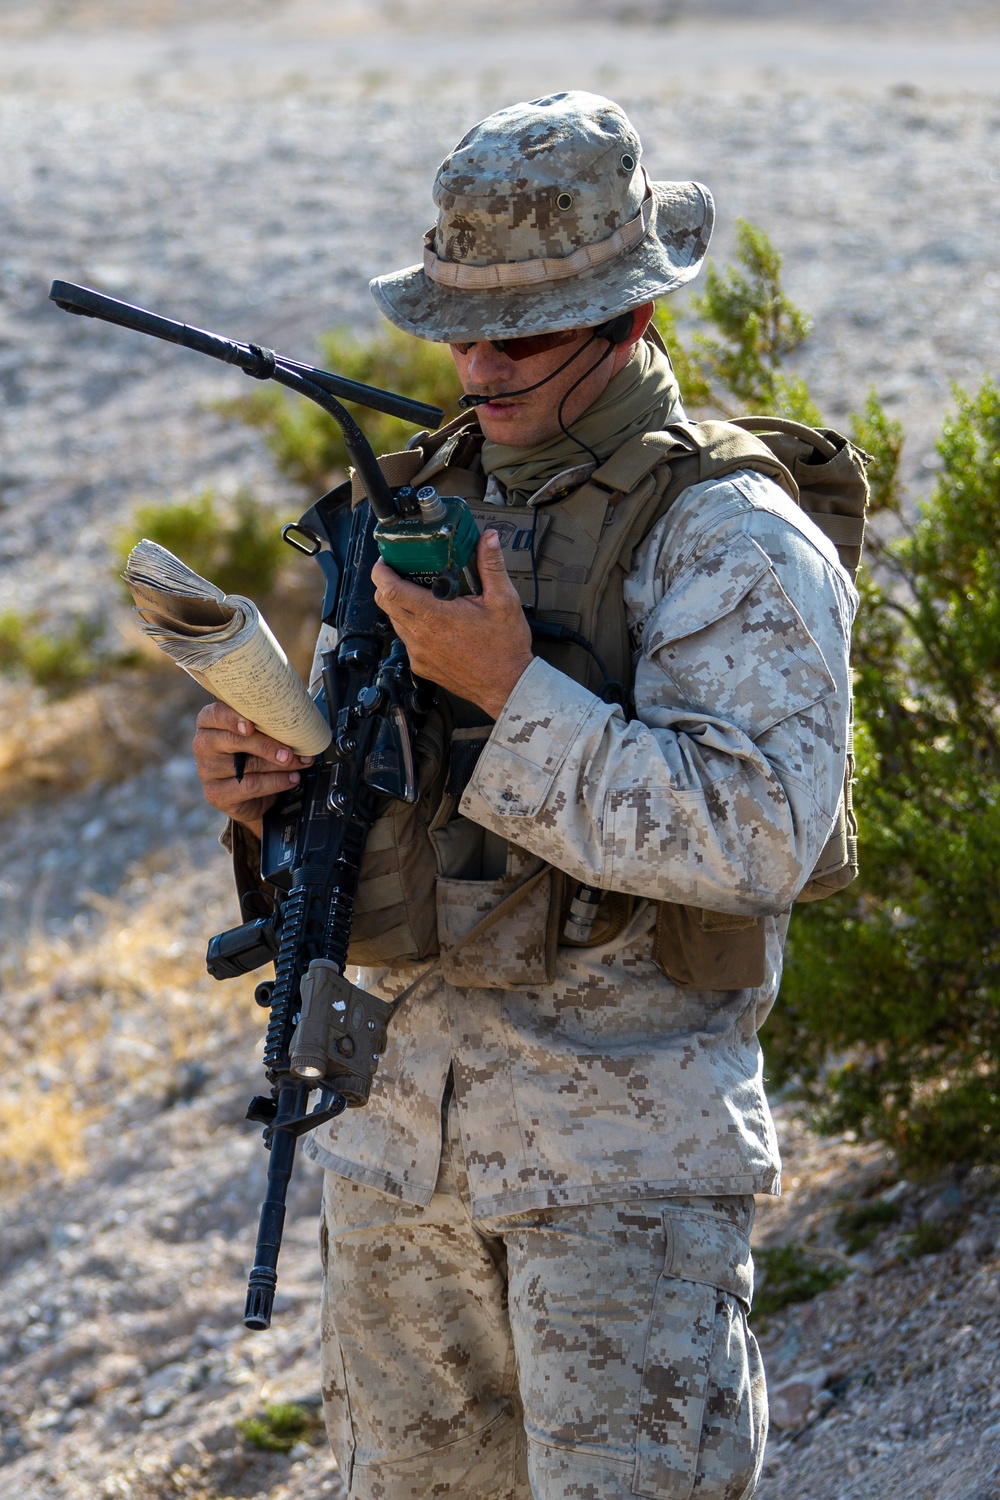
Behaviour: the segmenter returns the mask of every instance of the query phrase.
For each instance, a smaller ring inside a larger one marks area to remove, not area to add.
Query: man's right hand
[[[301,769],[312,764],[312,757],[298,755],[291,749],[257,731],[253,723],[240,717],[233,709],[217,701],[206,706],[199,712],[193,746],[197,772],[207,801],[230,818],[247,826],[260,838],[263,815],[273,803],[279,793],[298,783]],[[247,756],[245,772],[241,781],[236,780],[234,756],[240,753]]]

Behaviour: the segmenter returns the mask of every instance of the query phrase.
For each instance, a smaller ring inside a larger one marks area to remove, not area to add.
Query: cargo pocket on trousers
[[[733,1460],[732,1481],[739,1480],[738,1470],[745,1470],[748,1483],[752,1477],[761,1444],[755,1437],[750,1393],[755,1373],[747,1368],[747,1346],[741,1338],[733,1339],[730,1325],[734,1317],[745,1335],[745,1316],[752,1290],[752,1265],[747,1237],[733,1225],[698,1215],[676,1214],[667,1209],[664,1214],[666,1245],[664,1268],[656,1287],[647,1333],[638,1415],[636,1459],[631,1493],[652,1500],[690,1500],[699,1469],[706,1432],[719,1418],[720,1380],[731,1393],[726,1403],[740,1432],[727,1433],[722,1445]],[[713,1434],[708,1447],[714,1452],[719,1434]],[[741,1369],[733,1369],[733,1355]]]
[[[638,1417],[636,1460],[632,1489],[633,1494],[655,1500],[689,1500],[695,1482],[708,1387],[715,1328],[716,1290],[706,1285],[678,1279],[664,1272],[658,1281],[647,1334]]]

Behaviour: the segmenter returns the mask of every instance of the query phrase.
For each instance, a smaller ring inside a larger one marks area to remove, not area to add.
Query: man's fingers
[[[481,535],[477,549],[477,561],[482,571],[496,575],[500,574],[507,576],[506,566],[499,537],[496,531],[489,529]]]
[[[285,764],[296,766],[311,765],[314,757],[299,755],[290,747],[257,730],[253,722],[240,715],[226,704],[216,701],[205,706],[198,714],[195,741],[196,755],[201,744],[207,751],[213,743],[217,749],[224,747],[232,752],[258,756],[280,765]],[[226,737],[220,740],[213,739],[218,733]],[[213,738],[209,739],[201,731],[207,731]]]
[[[428,589],[414,584],[403,578],[380,559],[373,567],[371,576],[376,586],[375,603],[391,616],[402,611],[414,617],[426,616],[438,603]]]
[[[245,737],[253,733],[255,725],[226,704],[216,700],[204,706],[199,712],[196,723],[199,728],[227,730]]]
[[[376,602],[396,623],[404,618],[415,623],[432,623],[435,627],[449,623],[453,602],[436,600],[429,589],[416,585],[401,577],[380,559],[372,568],[372,578],[376,585]],[[483,603],[487,606],[514,602],[519,609],[516,592],[508,574],[499,537],[495,531],[489,530],[480,537],[477,548],[477,562],[483,587]]]
[[[267,796],[273,796],[288,789],[291,785],[295,785],[301,780],[299,772],[251,771],[247,770],[241,782],[235,783],[235,776],[232,778],[238,789],[239,799],[245,801]]]
[[[243,735],[235,726],[231,728],[215,728],[200,726],[194,738],[193,747],[196,759],[200,762],[215,755],[240,753],[252,756],[274,765],[298,768],[312,764],[313,757],[297,755],[291,748],[255,731]]]
[[[520,602],[515,588],[507,570],[499,537],[495,531],[487,530],[480,538],[477,549],[477,564],[482,586],[482,599],[487,608],[510,608],[520,614]]]
[[[259,771],[246,773],[241,783],[236,781],[235,776],[203,777],[202,784],[205,797],[210,804],[231,816],[236,816],[235,809],[247,807],[265,801],[270,804],[279,793],[286,792],[300,780],[299,773]]]
[[[300,772],[295,767],[280,769],[267,760],[259,757],[248,757],[239,786],[243,797],[253,795],[251,788],[254,778],[269,776],[275,779],[267,788],[268,792],[286,789],[300,780]],[[202,780],[216,782],[236,779],[234,754],[226,751],[201,757],[198,763],[199,772]]]

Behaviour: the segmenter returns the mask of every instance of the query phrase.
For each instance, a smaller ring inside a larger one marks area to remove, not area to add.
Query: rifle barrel
[[[305,1112],[308,1091],[304,1086],[289,1082],[282,1084],[278,1092],[277,1119],[270,1131],[270,1148],[266,1197],[261,1207],[254,1263],[249,1277],[243,1322],[251,1330],[264,1330],[270,1326],[277,1280],[277,1265],[281,1244],[286,1208],[286,1197],[295,1157],[296,1139],[294,1135],[278,1127],[278,1121]]]
[[[176,321],[86,287],[60,280],[53,280],[48,296],[63,310],[80,315],[93,317],[170,342],[239,367],[250,373],[256,373],[260,366],[260,357],[250,344],[232,340],[207,330]],[[280,355],[275,355],[276,364],[290,373],[307,377],[327,392],[342,399],[396,416],[415,425],[439,426],[444,414],[442,409],[395,393],[382,390]]]

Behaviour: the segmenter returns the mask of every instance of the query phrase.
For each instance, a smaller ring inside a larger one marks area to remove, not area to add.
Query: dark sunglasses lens
[[[575,331],[569,330],[494,341],[495,346],[502,350],[510,359],[517,362],[568,344],[575,338]]]
[[[576,335],[574,330],[569,330],[508,339],[490,340],[494,347],[513,361],[518,362],[572,342]],[[475,341],[465,342],[458,342],[453,341],[451,347],[464,357],[474,346]]]

